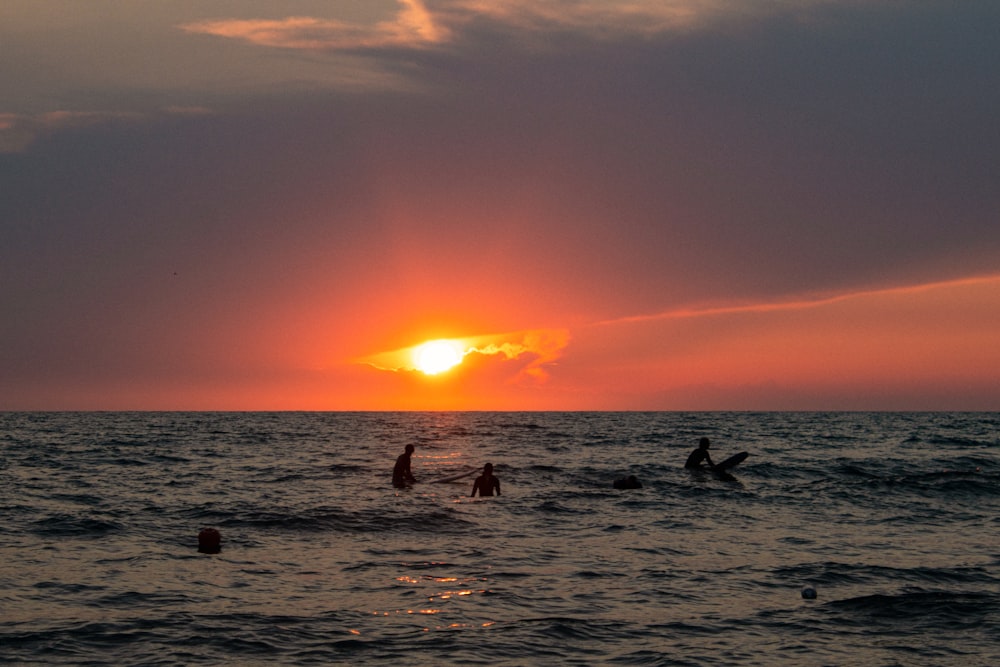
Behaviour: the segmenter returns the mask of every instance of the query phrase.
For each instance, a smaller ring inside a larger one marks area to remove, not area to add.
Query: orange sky
[[[749,305],[656,315],[619,321],[584,323],[574,328],[468,336],[458,327],[453,332],[469,350],[460,366],[431,377],[410,367],[390,368],[373,365],[373,357],[390,355],[396,349],[374,350],[365,327],[316,335],[317,322],[306,317],[296,335],[283,319],[267,324],[242,341],[224,342],[206,354],[204,376],[175,376],[168,363],[148,376],[63,385],[63,399],[76,408],[142,409],[163,404],[180,409],[437,410],[542,410],[587,409],[695,410],[727,408],[740,410],[821,409],[863,410],[876,403],[883,409],[995,409],[1000,365],[1000,277],[865,293],[809,303]],[[399,342],[408,345],[425,340],[400,333]]]
[[[1000,6],[989,2],[861,3],[850,0],[769,2],[618,1],[326,0],[148,3],[100,0],[101,12],[57,0],[9,0],[0,11],[0,296],[0,409],[395,410],[1000,410],[1000,136],[996,131],[998,43],[983,27],[1000,23]],[[437,338],[462,340],[462,364],[432,377],[406,366],[410,347]]]

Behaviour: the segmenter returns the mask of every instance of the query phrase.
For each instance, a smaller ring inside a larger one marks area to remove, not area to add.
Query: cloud
[[[448,30],[436,22],[421,0],[400,0],[401,9],[393,19],[369,27],[335,20],[303,16],[295,16],[277,20],[255,19],[225,19],[194,22],[181,25],[181,29],[190,33],[210,35],[245,41],[256,45],[289,49],[318,50],[359,50],[392,47],[423,48],[446,41]]]
[[[1000,276],[990,275],[923,284],[909,285],[894,288],[854,291],[810,299],[718,306],[680,308],[652,314],[628,316],[596,322],[594,326],[639,324],[664,320],[675,320],[746,314],[760,314],[813,309],[861,298],[901,296],[933,290],[996,283]]]
[[[740,13],[746,13],[746,1],[738,4],[721,0],[507,0],[498,2],[491,0],[457,0],[452,3],[441,3],[455,22],[486,19],[522,30],[536,31],[565,30],[584,31],[596,36],[614,36],[623,34],[646,35],[689,27],[710,17],[715,16],[727,9],[732,10],[741,5]]]
[[[139,117],[138,114],[126,112],[100,112],[57,110],[33,115],[15,114],[0,114],[0,153],[17,153],[25,150],[39,137],[69,128],[85,127],[118,120],[134,120]]]
[[[117,122],[136,122],[150,119],[151,114],[128,111],[101,111],[56,110],[35,114],[0,114],[0,153],[17,153],[25,151],[40,138],[70,129],[88,127]],[[163,110],[160,115],[203,116],[213,113],[210,109],[200,106],[172,106]]]
[[[461,349],[463,357],[495,358],[506,361],[523,361],[516,368],[516,375],[511,380],[526,378],[536,381],[543,381],[548,377],[547,368],[561,357],[569,341],[569,331],[562,329],[539,329],[505,333],[446,339]],[[418,372],[416,363],[417,351],[425,341],[415,345],[372,355],[358,360],[357,363],[366,364],[378,370],[397,372]]]
[[[370,50],[392,48],[420,49],[460,39],[462,32],[471,26],[487,23],[525,34],[533,47],[540,44],[530,35],[549,32],[573,32],[601,39],[614,39],[632,36],[651,36],[659,33],[689,29],[713,20],[729,18],[745,20],[749,17],[815,5],[829,4],[830,0],[791,0],[766,3],[749,3],[743,0],[444,0],[425,2],[421,0],[397,0],[401,10],[391,19],[371,26],[309,16],[291,16],[281,19],[221,19],[192,22],[179,26],[186,32],[236,39],[262,46],[307,50]]]

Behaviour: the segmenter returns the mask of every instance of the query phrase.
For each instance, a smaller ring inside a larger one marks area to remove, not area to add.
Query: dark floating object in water
[[[199,546],[198,551],[202,553],[215,554],[220,553],[221,549],[221,535],[218,530],[211,528],[205,528],[199,532],[198,537]]]
[[[802,589],[801,594],[802,598],[808,600],[812,600],[817,598],[817,593],[815,589],[808,586]]]
[[[627,477],[618,479],[614,481],[613,485],[615,489],[636,489],[643,488],[642,484],[634,475],[630,475]]]

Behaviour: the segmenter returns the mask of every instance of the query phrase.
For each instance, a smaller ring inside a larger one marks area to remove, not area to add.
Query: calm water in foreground
[[[0,662],[18,664],[133,665],[338,665],[359,664],[570,665],[1000,665],[1000,414],[640,413],[0,413]],[[419,481],[491,461],[504,488],[502,497],[469,499],[472,479],[396,490],[390,484],[391,465],[407,443],[416,444],[413,470]],[[751,454],[728,481],[681,468],[700,436],[711,437],[716,461],[743,449]],[[224,549],[217,556],[197,553],[197,533],[208,525],[221,530]],[[645,488],[619,492],[611,482],[634,473]],[[802,599],[806,585],[818,591],[816,600]]]

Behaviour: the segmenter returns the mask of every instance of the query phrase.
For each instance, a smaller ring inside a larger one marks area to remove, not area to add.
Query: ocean
[[[0,426],[0,663],[32,665],[995,665],[1000,658],[1000,413],[600,413],[1,413]],[[682,468],[700,437],[710,437],[716,462],[744,449],[751,455],[726,478]],[[503,495],[469,498],[473,477],[437,485],[427,480],[493,462]],[[406,444],[415,444],[413,488],[393,489],[391,468]],[[210,526],[223,537],[220,554],[199,553],[198,533]],[[615,490],[613,481],[632,473],[643,488]]]

